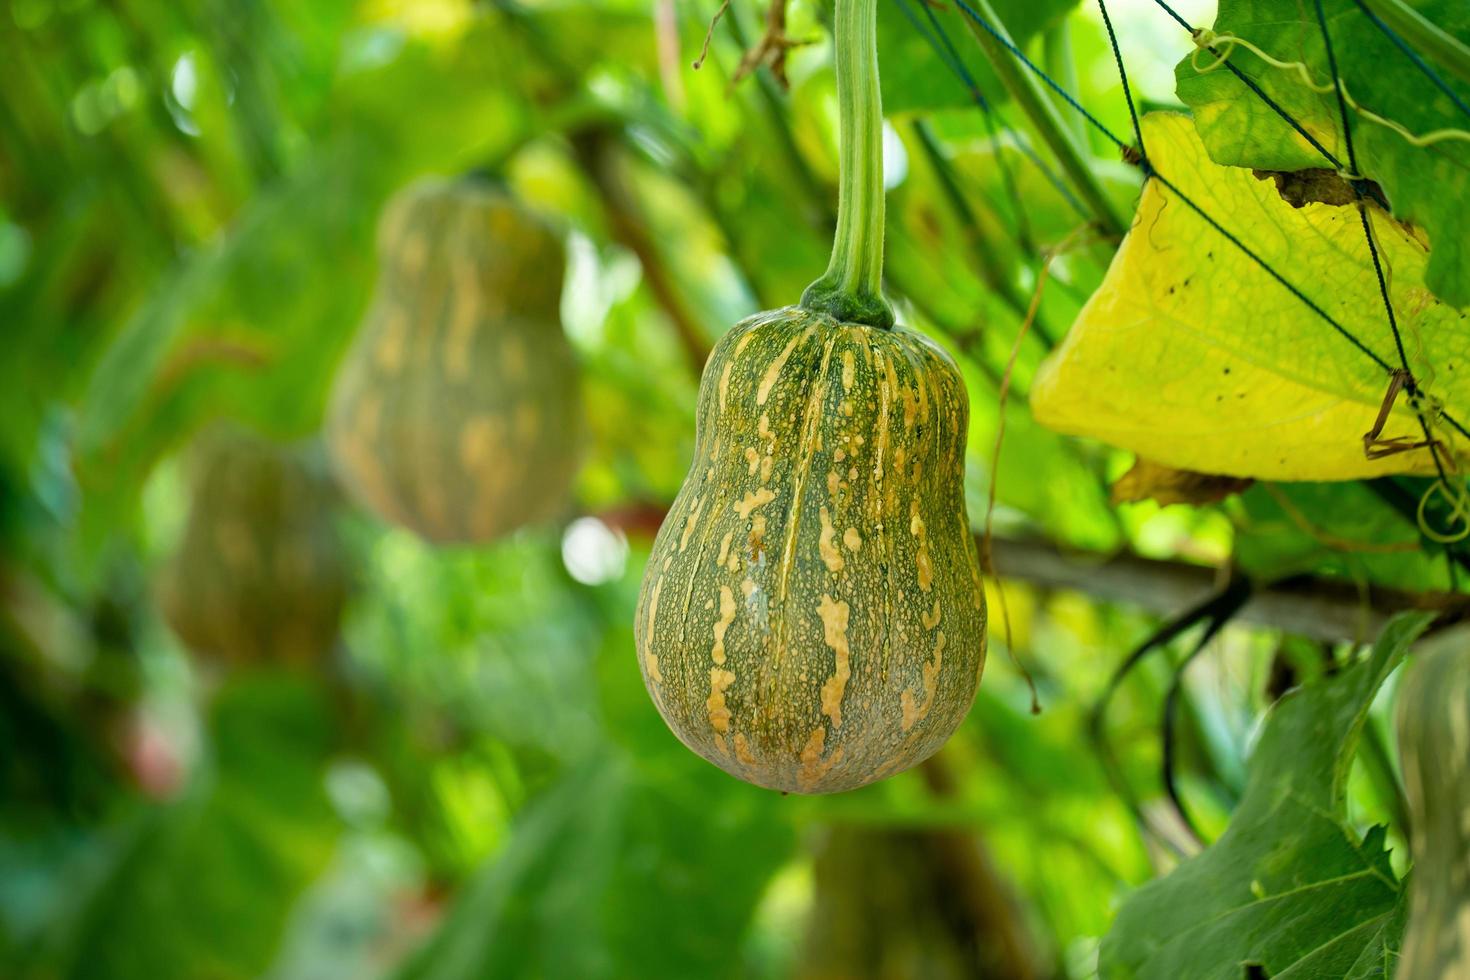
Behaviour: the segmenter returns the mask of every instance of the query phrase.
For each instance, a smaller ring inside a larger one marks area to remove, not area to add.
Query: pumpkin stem
[[[876,33],[876,0],[836,0],[835,30],[836,82],[839,104],[839,206],[833,250],[827,271],[803,292],[802,307],[827,313],[840,320],[889,329],[894,323],[894,313],[882,293],[884,221],[884,192],[882,154],[883,129]]]

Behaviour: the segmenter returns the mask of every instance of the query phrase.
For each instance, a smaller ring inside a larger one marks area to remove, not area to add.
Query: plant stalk
[[[1365,766],[1365,771],[1381,802],[1387,810],[1391,819],[1407,839],[1410,823],[1410,811],[1404,789],[1398,775],[1382,727],[1370,716],[1364,726],[1359,752]]]
[[[912,124],[915,136],[936,177],[945,198],[961,224],[971,252],[987,285],[1018,317],[1024,319],[1028,311],[1029,303],[989,246],[978,218],[966,199],[951,165],[925,122],[916,118]],[[1033,323],[1032,331],[1046,351],[1055,346],[1050,331],[1038,317]],[[1003,151],[997,146],[997,154]]]
[[[836,55],[836,83],[839,105],[839,204],[832,256],[826,273],[803,292],[801,306],[825,312],[842,321],[865,324],[886,329],[894,324],[894,312],[882,294],[884,222],[884,193],[882,151],[883,130],[876,32],[876,0],[836,0],[834,39]]]
[[[968,15],[965,22],[1013,99],[1053,152],[1083,201],[1092,212],[1098,228],[1109,237],[1120,239],[1128,228],[1104,192],[1100,182],[1089,166],[1082,150],[1071,136],[1055,104],[1035,78],[1000,42]],[[989,0],[970,0],[975,10],[1003,36],[1009,37],[1003,22],[998,18]]]
[[[1080,92],[1080,87],[1076,67],[1076,59],[1068,19],[1064,17],[1052,26],[1043,36],[1043,61],[1048,74],[1055,78],[1062,87],[1072,92]],[[1083,147],[1089,147],[1089,136],[1085,122],[1075,115],[1068,117],[1063,118],[1069,118],[1074,139]]]
[[[1470,85],[1470,45],[1447,33],[1402,0],[1362,0],[1363,5],[1419,52],[1429,56],[1465,83]]]

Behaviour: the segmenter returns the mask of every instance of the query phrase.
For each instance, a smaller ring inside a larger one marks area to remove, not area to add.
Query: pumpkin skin
[[[1410,812],[1413,871],[1409,881],[1410,896],[1409,917],[1395,978],[1399,980],[1434,980],[1470,976],[1470,628],[1461,627],[1436,636],[1422,645],[1400,688],[1397,709],[1400,754]]]
[[[311,665],[333,648],[349,588],[348,560],[333,523],[339,498],[325,466],[304,454],[240,432],[222,431],[210,434],[199,447],[191,506],[180,547],[161,575],[157,595],[166,620],[187,647],[203,657],[233,664]]]
[[[787,792],[820,793],[849,790],[911,767],[937,751],[969,711],[984,663],[986,615],[982,583],[962,489],[969,407],[963,381],[948,356],[920,334],[843,322],[803,307],[789,307],[744,319],[721,339],[705,366],[699,396],[695,457],[688,476],[656,538],[641,591],[634,629],[645,684],[668,725],[690,749],[741,779]]]
[[[367,318],[336,379],[327,417],[327,440],[340,478],[355,500],[385,520],[439,543],[483,543],[559,513],[577,468],[581,410],[579,371],[558,319],[565,255],[556,235],[516,201],[487,181],[430,179],[408,186],[386,208],[379,232],[380,280]]]

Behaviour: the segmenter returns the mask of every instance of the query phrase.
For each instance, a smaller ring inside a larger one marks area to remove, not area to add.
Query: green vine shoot
[[[883,125],[876,32],[876,0],[837,0],[834,30],[839,117],[839,158],[840,174],[838,216],[830,263],[825,273],[804,291],[800,304],[807,309],[825,312],[844,322],[860,323],[888,330],[894,323],[893,309],[882,294],[885,199],[882,152]]]

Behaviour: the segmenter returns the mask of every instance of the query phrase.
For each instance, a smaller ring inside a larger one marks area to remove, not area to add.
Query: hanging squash
[[[440,543],[484,542],[559,513],[577,467],[581,407],[578,369],[558,317],[565,256],[557,236],[513,198],[484,179],[457,180],[428,179],[411,185],[389,202],[379,232],[381,276],[367,320],[338,373],[328,413],[328,441],[337,470],[353,498],[381,517]]]
[[[640,664],[652,699],[675,734],[697,753],[744,780],[775,789],[808,793],[848,790],[915,765],[939,749],[967,714],[985,656],[985,603],[963,490],[968,407],[964,383],[950,357],[924,336],[897,327],[881,291],[883,219],[881,130],[873,0],[838,0],[836,30],[842,173],[838,226],[830,268],[794,306],[749,317],[722,336],[705,367],[699,396],[695,456],[689,474],[655,540],[634,621]]]
[[[1409,917],[1396,976],[1400,980],[1435,980],[1470,976],[1470,797],[1466,797],[1470,782],[1470,630],[1460,627],[1425,642],[1404,677],[1397,704],[1399,747],[1410,812],[1413,872],[1409,880]]]
[[[167,621],[187,647],[202,656],[231,663],[310,664],[329,652],[335,641],[349,586],[347,559],[333,523],[337,495],[324,465],[301,450],[286,448],[240,432],[221,430],[205,436],[192,462],[195,469],[191,506],[180,547],[162,573],[158,599]]]

